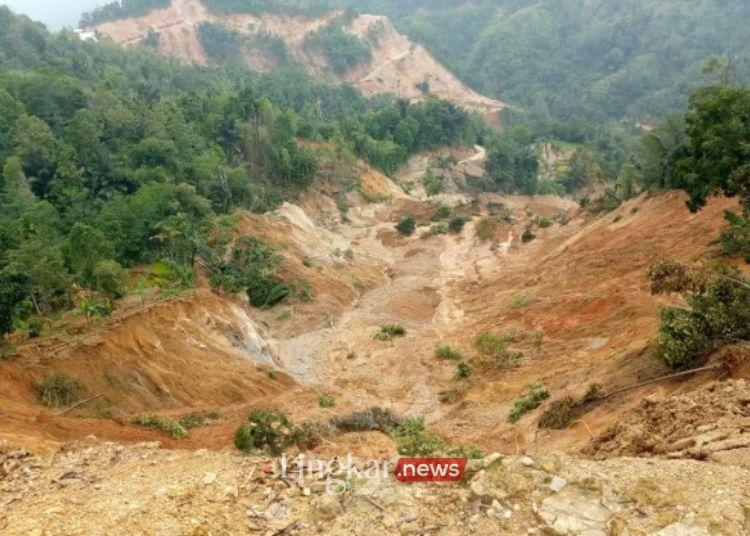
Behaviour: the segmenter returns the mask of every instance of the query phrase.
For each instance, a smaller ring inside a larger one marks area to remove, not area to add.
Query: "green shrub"
[[[169,433],[173,438],[178,439],[186,437],[188,435],[188,431],[177,421],[168,417],[150,414],[142,414],[134,417],[131,421],[134,424],[145,427],[160,430]]]
[[[324,438],[332,434],[332,428],[328,425],[317,423],[304,423],[293,428],[290,439],[290,444],[294,444],[301,450],[311,450],[321,444]]]
[[[446,360],[459,361],[463,359],[463,357],[461,353],[453,349],[447,344],[441,344],[436,347],[435,352],[435,359]]]
[[[335,400],[331,397],[327,395],[323,394],[319,394],[317,398],[319,406],[322,408],[332,408],[335,404]]]
[[[81,395],[86,389],[85,384],[79,380],[74,379],[63,373],[55,372],[48,376],[40,383],[36,386],[43,404],[47,406],[56,407],[64,407],[69,406],[79,401]]]
[[[508,351],[506,338],[502,335],[494,335],[486,332],[482,332],[474,339],[474,345],[477,350],[484,355],[496,359],[504,359],[508,356]]]
[[[441,193],[443,189],[443,182],[442,178],[437,177],[428,170],[428,173],[423,180],[425,191],[428,197],[432,197],[437,195]]]
[[[651,267],[649,274],[652,282],[652,293],[680,292],[691,309],[670,307],[663,309],[660,314],[661,320],[658,338],[657,355],[673,369],[688,369],[701,361],[711,350],[731,342],[750,340],[750,286],[736,268],[723,266],[689,268],[673,261],[662,261]]]
[[[465,216],[455,216],[451,218],[448,224],[448,229],[451,233],[456,234],[460,233],[468,220]]]
[[[462,362],[457,365],[456,379],[466,379],[472,375],[472,371],[469,365],[463,362]]]
[[[376,406],[366,410],[353,412],[343,416],[338,416],[331,419],[330,424],[342,432],[369,431],[379,431],[387,433],[394,427],[398,426],[402,421],[388,409]]]
[[[396,226],[396,230],[401,234],[405,236],[411,236],[414,232],[416,228],[416,223],[413,217],[409,216],[402,219]]]
[[[568,428],[573,422],[600,402],[605,393],[599,384],[592,384],[583,397],[577,400],[569,396],[559,400],[553,401],[540,417],[538,424],[540,428],[560,430]]]
[[[199,413],[193,412],[189,414],[184,416],[179,419],[179,424],[184,428],[188,430],[192,428],[196,428],[204,426],[205,422],[203,417]]]
[[[539,406],[543,400],[547,399],[551,395],[545,387],[540,384],[534,384],[529,387],[529,391],[523,396],[516,400],[512,409],[509,413],[507,419],[509,423],[517,423],[523,415]]]
[[[293,427],[284,413],[278,411],[256,410],[249,415],[248,423],[239,427],[235,434],[234,442],[238,450],[247,453],[258,451],[264,451],[274,455],[280,454],[290,443],[292,437]]]
[[[423,238],[428,238],[436,235],[445,234],[448,232],[448,226],[443,223],[435,224],[431,226],[429,230],[422,235]]]
[[[423,417],[412,417],[403,420],[402,422],[391,429],[391,433],[395,440],[398,453],[403,456],[424,457],[429,457],[444,450],[445,445],[442,439],[436,435],[426,431]]]
[[[452,457],[472,459],[481,459],[485,457],[484,452],[475,444],[469,444],[467,445],[460,445],[449,448],[446,452],[446,456]]]
[[[435,212],[431,218],[432,221],[438,221],[447,219],[451,217],[452,210],[450,206],[441,203],[437,207]]]
[[[526,299],[522,296],[513,296],[509,302],[510,309],[520,309],[525,307],[528,303]]]
[[[114,260],[106,260],[97,264],[93,271],[92,277],[95,290],[102,292],[108,297],[112,299],[121,298],[125,293],[130,282],[130,273]]]
[[[534,222],[539,228],[547,228],[551,227],[553,222],[548,218],[546,217],[539,216],[535,217]]]
[[[743,257],[746,262],[750,263],[750,219],[746,216],[742,216],[728,210],[725,214],[725,218],[730,225],[722,231],[718,240],[724,255],[731,256],[739,255]]]
[[[659,357],[673,369],[686,369],[691,367],[703,357],[714,343],[710,337],[710,327],[700,315],[692,311],[673,307],[663,308],[660,314],[660,324],[657,351]]]
[[[536,239],[536,235],[533,231],[531,227],[532,226],[527,226],[524,230],[523,235],[522,233],[521,239],[523,243],[528,243]]]
[[[379,332],[378,332],[372,337],[376,340],[383,341],[389,341],[397,337],[402,337],[406,335],[406,329],[402,325],[398,324],[387,324],[382,326]]]

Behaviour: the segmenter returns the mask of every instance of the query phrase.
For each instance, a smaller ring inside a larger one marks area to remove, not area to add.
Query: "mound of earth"
[[[584,454],[601,459],[616,456],[660,456],[670,458],[689,458],[739,464],[750,467],[750,384],[744,378],[722,382],[712,382],[694,391],[665,397],[654,395],[647,397],[583,449]]]
[[[161,450],[157,442],[126,447],[95,443],[67,447],[52,455],[36,458],[21,450],[0,453],[0,530],[5,535],[162,534],[166,535],[249,534],[279,535],[428,534],[462,535],[481,534],[583,534],[590,536],[613,534],[647,534],[663,536],[724,534],[741,536],[750,530],[747,512],[750,507],[750,472],[742,468],[717,466],[691,461],[655,461],[639,459],[617,459],[601,462],[575,459],[560,455],[504,458],[497,454],[471,462],[463,483],[442,485],[403,484],[390,477],[374,478],[334,476],[337,493],[330,493],[329,477],[299,478],[296,465],[290,465],[284,478],[275,459],[198,451],[194,452]],[[354,459],[351,466],[364,469],[364,462]],[[699,481],[703,492],[696,494],[695,483]]]
[[[210,61],[198,37],[198,26],[208,22],[222,25],[259,42],[264,41],[269,36],[280,38],[286,46],[290,56],[312,74],[334,82],[348,81],[370,96],[380,93],[388,93],[414,101],[421,100],[430,93],[483,115],[492,122],[497,122],[504,103],[476,93],[459,80],[422,47],[398,32],[387,17],[364,15],[355,18],[346,26],[347,31],[370,43],[372,50],[372,59],[342,76],[335,74],[324,56],[306,49],[305,38],[327,24],[342,13],[333,12],[317,18],[298,16],[282,16],[268,13],[257,16],[246,14],[218,15],[211,12],[198,0],[173,0],[170,7],[153,11],[142,17],[106,22],[87,29],[127,46],[138,45],[152,32],[159,34],[158,52],[188,62],[207,65]],[[279,60],[262,48],[250,46],[242,55],[243,62],[250,68],[261,71],[277,68]]]

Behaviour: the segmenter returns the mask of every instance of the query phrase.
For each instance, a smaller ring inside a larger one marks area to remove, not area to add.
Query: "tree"
[[[103,293],[111,299],[120,298],[125,294],[130,278],[128,271],[123,268],[115,260],[105,260],[98,263],[94,269],[92,275],[94,289]]]
[[[102,231],[82,222],[76,222],[72,228],[64,245],[64,252],[68,265],[81,283],[90,287],[94,282],[94,270],[100,262],[113,256],[114,250]]]
[[[7,276],[13,278],[23,278],[25,282],[24,288],[28,298],[33,304],[37,314],[41,315],[69,302],[69,290],[72,282],[69,274],[66,269],[62,253],[58,247],[49,244],[36,237],[22,243],[18,248],[10,251],[6,255],[7,265],[5,269]]]

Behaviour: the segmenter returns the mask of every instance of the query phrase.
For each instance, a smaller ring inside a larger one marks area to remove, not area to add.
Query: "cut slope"
[[[342,79],[333,73],[324,56],[307,51],[304,45],[305,38],[341,14],[337,11],[318,18],[265,14],[258,16],[246,14],[217,15],[207,10],[199,0],[173,0],[170,8],[154,11],[143,17],[107,22],[88,29],[128,46],[140,43],[152,29],[160,35],[158,50],[161,54],[204,65],[209,61],[197,35],[197,27],[204,22],[217,23],[245,35],[252,37],[271,35],[282,39],[293,57],[312,74],[334,81]],[[496,122],[504,103],[480,95],[466,86],[444,67],[422,46],[414,43],[397,31],[386,17],[362,15],[351,21],[346,30],[372,44],[373,52],[371,61],[347,73],[344,78],[370,96],[380,93],[389,93],[414,101],[423,99],[428,93],[457,103]],[[276,67],[274,58],[265,56],[263,51],[254,49],[241,58],[251,69],[268,70]]]

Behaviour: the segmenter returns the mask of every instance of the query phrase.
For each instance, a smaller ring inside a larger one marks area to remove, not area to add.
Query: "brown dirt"
[[[158,53],[201,65],[209,62],[197,35],[197,27],[204,22],[219,23],[249,36],[273,35],[282,39],[286,44],[292,56],[312,74],[333,81],[344,81],[332,72],[325,58],[308,50],[303,46],[305,38],[341,14],[337,11],[315,19],[299,16],[285,17],[269,14],[258,16],[239,14],[228,16],[217,16],[207,10],[199,0],[173,0],[169,8],[154,11],[142,17],[106,22],[89,29],[96,31],[118,43],[130,46],[139,44],[152,29],[160,34]],[[499,124],[499,114],[506,104],[481,95],[470,89],[445,68],[423,47],[410,41],[396,30],[386,17],[363,15],[351,21],[348,31],[372,43],[373,49],[372,61],[346,74],[346,80],[370,96],[380,93],[391,93],[415,102],[427,96],[417,86],[425,81],[429,83],[429,92],[483,115],[492,122]],[[277,66],[276,61],[261,50],[248,50],[242,58],[248,67],[258,70],[268,70]]]

